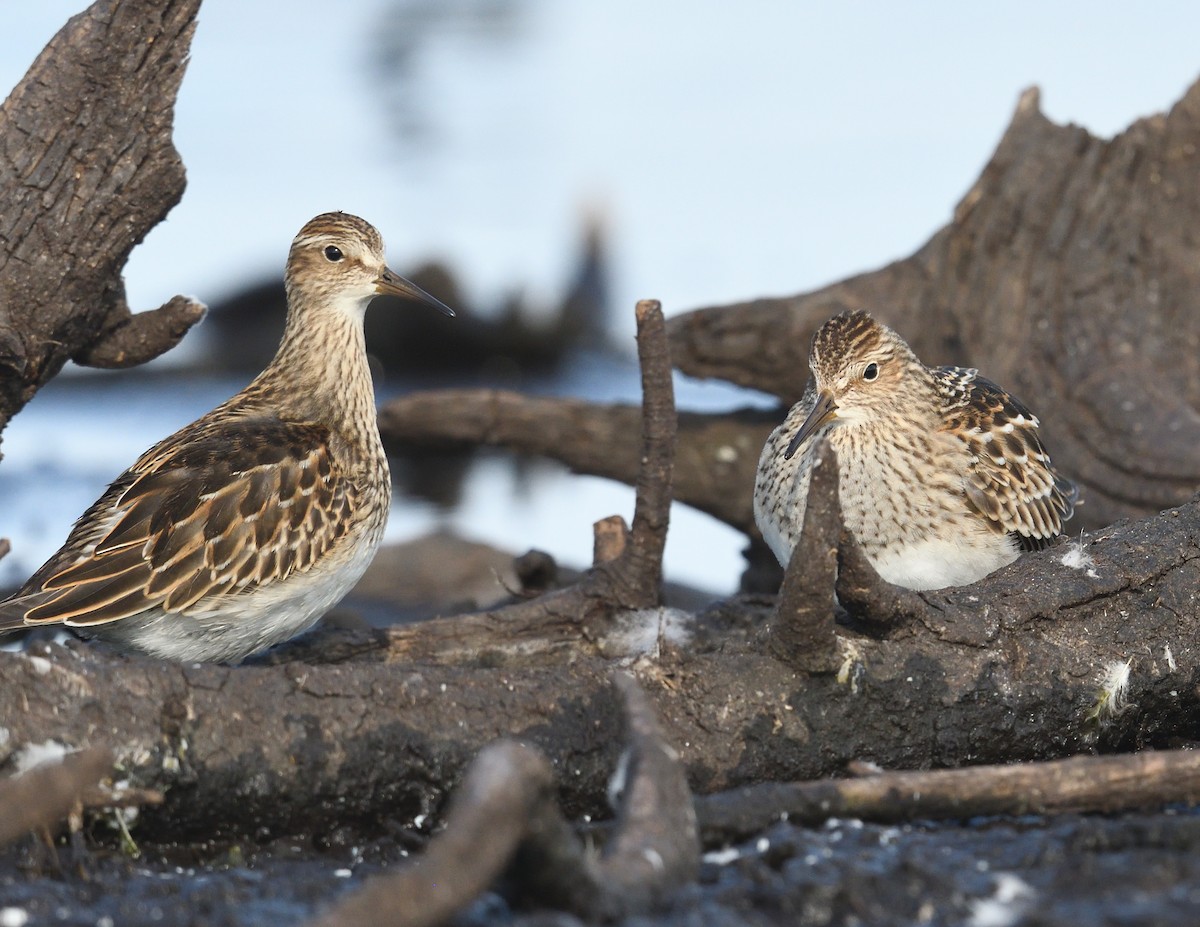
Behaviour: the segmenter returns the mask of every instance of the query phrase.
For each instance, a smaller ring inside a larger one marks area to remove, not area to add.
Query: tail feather
[[[15,596],[0,603],[0,635],[30,627],[24,619],[30,610],[58,593],[52,592],[37,592],[21,596]]]

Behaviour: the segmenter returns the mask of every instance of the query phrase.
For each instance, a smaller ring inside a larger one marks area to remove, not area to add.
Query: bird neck
[[[301,419],[317,418],[339,429],[352,430],[369,421],[373,430],[376,412],[373,387],[366,353],[363,326],[364,306],[356,311],[346,311],[350,307],[307,303],[289,290],[289,310],[284,333],[276,355],[247,391],[250,395],[270,394],[274,405],[284,414]]]

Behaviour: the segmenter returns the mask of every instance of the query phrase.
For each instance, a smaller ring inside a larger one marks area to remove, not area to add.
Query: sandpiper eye
[[[862,376],[865,381],[873,381],[878,377],[879,371],[878,363],[872,362],[865,367]]]
[[[324,250],[325,257],[331,262],[340,262],[343,258],[343,254],[341,250],[335,246],[326,246]]]

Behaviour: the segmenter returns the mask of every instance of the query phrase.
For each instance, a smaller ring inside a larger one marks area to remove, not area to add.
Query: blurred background
[[[145,377],[74,371],[45,389],[4,433],[0,471],[0,531],[14,546],[0,565],[0,587],[18,583],[61,543],[72,521],[144,448],[239,389],[273,353],[271,313],[260,326],[254,306],[278,304],[281,268],[292,236],[310,216],[333,208],[359,213],[382,229],[392,265],[452,301],[462,317],[452,324],[432,319],[380,362],[380,398],[427,386],[496,384],[537,393],[637,402],[632,309],[637,298],[658,297],[669,314],[709,305],[807,290],[909,254],[945,222],[992,152],[1024,88],[1038,83],[1047,116],[1108,136],[1171,105],[1200,73],[1200,7],[1179,3],[1139,7],[1125,3],[854,4],[495,0],[206,1],[176,111],[176,143],[189,173],[184,200],[133,254],[125,275],[131,306],[144,310],[184,292],[213,307],[211,317]],[[418,473],[393,513],[388,537],[402,541],[442,527],[519,552],[536,546],[575,566],[590,562],[592,520],[632,510],[632,490],[544,463],[518,465],[504,454],[482,454],[465,466],[433,461],[454,478],[441,487]],[[744,538],[704,516],[676,505],[666,559],[667,577],[722,595],[736,588]],[[87,6],[83,1],[7,5],[0,31],[0,83],[7,94],[65,20]],[[772,403],[770,397],[680,379],[678,405],[706,411]],[[474,346],[456,347],[454,325]]]

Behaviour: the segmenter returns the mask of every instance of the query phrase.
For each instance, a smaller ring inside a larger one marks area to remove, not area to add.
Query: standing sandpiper
[[[1073,483],[1056,472],[1038,436],[1038,419],[1015,398],[968,367],[925,367],[899,335],[860,310],[830,318],[813,336],[809,361],[813,378],[803,398],[768,439],[759,462],[754,495],[755,519],[765,539],[785,569],[802,530],[811,472],[820,440],[827,437],[837,456],[840,501],[845,522],[884,581],[916,590],[970,584],[1016,559],[1021,551],[1044,548],[1072,515],[1078,491]]]
[[[237,661],[308,629],[356,583],[372,559],[383,535],[391,497],[389,466],[380,439],[363,334],[364,311],[375,295],[390,294],[419,300],[452,317],[453,311],[386,267],[382,238],[372,225],[347,213],[326,213],[307,222],[292,243],[286,269],[288,312],[282,343],[269,366],[239,394],[148,450],[79,518],[62,548],[11,598],[0,604],[0,631],[57,623],[124,648],[180,661]]]

